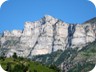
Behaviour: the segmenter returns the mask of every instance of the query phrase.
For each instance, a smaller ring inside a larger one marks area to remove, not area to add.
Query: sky
[[[4,30],[8,30],[10,31],[14,29],[21,30],[24,28],[24,23],[27,21],[34,21],[39,20],[43,17],[45,16],[43,15],[50,15],[56,18],[60,19],[65,22],[70,23],[80,23],[80,24],[94,17],[96,17],[96,9],[95,7],[90,1],[86,0],[9,0],[3,4],[0,9],[0,32],[3,32]]]

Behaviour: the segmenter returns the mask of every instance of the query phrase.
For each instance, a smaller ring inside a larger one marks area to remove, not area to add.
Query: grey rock
[[[45,17],[37,21],[33,22],[25,22],[24,30],[14,30],[10,32],[8,31],[4,31],[4,35],[1,37],[0,38],[0,43],[1,47],[0,48],[0,52],[3,49],[8,49],[5,53],[6,56],[8,57],[12,56],[14,52],[16,52],[18,56],[29,57],[33,56],[34,55],[50,54],[51,53],[58,50],[63,50],[63,51],[67,49],[68,48],[77,48],[78,50],[83,49],[81,48],[85,46],[89,43],[95,41],[96,37],[96,24],[95,24],[96,22],[91,21],[91,24],[90,21],[86,22],[82,24],[69,24],[62,21],[51,16],[47,15],[45,16],[43,16]],[[95,19],[94,21],[96,21]]]

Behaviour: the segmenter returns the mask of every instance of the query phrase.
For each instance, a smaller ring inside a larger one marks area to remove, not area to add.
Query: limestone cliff
[[[93,19],[95,19],[94,22],[92,22],[93,20],[85,22],[86,23],[80,24],[69,24],[62,21],[51,16],[47,15],[45,16],[41,19],[37,21],[33,22],[25,22],[24,30],[14,30],[10,32],[8,31],[4,31],[4,33],[2,37],[0,37],[0,47],[1,45],[0,52],[1,56],[4,52],[7,57],[8,57],[12,56],[14,52],[16,52],[18,56],[29,57],[31,57],[33,55],[39,55],[51,53],[58,50],[63,50],[63,51],[68,48],[78,48],[76,49],[80,50],[89,43],[95,41],[96,37],[96,18]]]

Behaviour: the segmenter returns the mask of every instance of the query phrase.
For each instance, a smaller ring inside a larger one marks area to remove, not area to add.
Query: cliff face
[[[24,30],[20,31],[22,30],[13,30],[12,32],[6,31],[4,31],[4,33],[2,37],[0,37],[0,42],[1,48],[0,53],[2,56],[3,52],[4,52],[7,57],[8,57],[12,56],[14,52],[16,52],[18,56],[29,57],[31,57],[33,55],[39,55],[46,54],[59,50],[63,50],[63,51],[68,48],[78,48],[76,49],[80,50],[90,42],[91,42],[95,41],[96,37],[96,26],[95,22],[91,22],[91,24],[89,21],[84,23],[85,24],[69,24],[61,21],[48,15],[46,16],[40,20],[39,21],[31,22],[26,22],[25,25]]]

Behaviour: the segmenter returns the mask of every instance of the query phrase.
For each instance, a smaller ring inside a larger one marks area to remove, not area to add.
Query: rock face
[[[33,56],[34,55],[39,55],[46,54],[59,50],[63,50],[63,51],[68,48],[77,48],[79,50],[83,47],[87,45],[90,41],[91,42],[95,41],[96,37],[96,17],[93,23],[92,20],[93,22],[93,18],[91,21],[88,21],[83,24],[69,24],[62,21],[58,19],[51,17],[53,16],[46,15],[45,17],[38,21],[32,22],[26,22],[25,25],[24,30],[20,31],[22,30],[13,30],[12,32],[6,31],[4,31],[4,33],[2,37],[0,37],[0,42],[1,48],[0,53],[2,56],[3,52],[4,52],[7,57],[8,57],[12,56],[14,52],[16,52],[18,56],[29,57]]]

